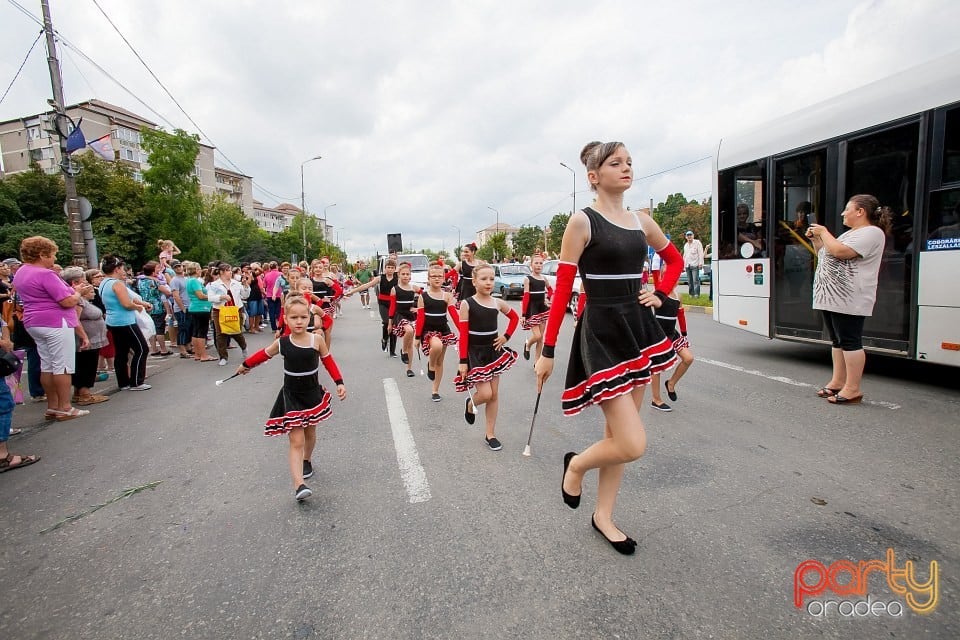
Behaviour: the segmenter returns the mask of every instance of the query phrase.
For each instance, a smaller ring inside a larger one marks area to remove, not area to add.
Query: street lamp
[[[495,235],[500,232],[499,227],[499,211],[491,206],[486,207],[496,213],[496,220]],[[494,260],[497,261],[497,255],[494,249]]]
[[[307,250],[306,249],[306,231],[305,233],[306,223],[305,192],[304,183],[304,165],[312,161],[322,159],[322,156],[318,155],[308,159],[301,163],[301,199],[303,219],[302,222],[302,234],[303,258],[306,259]]]
[[[572,213],[576,211],[576,195],[575,197],[576,189],[576,172],[571,168],[564,163],[560,161],[560,165],[570,170],[573,175],[573,189],[572,193],[573,201],[573,208]]]

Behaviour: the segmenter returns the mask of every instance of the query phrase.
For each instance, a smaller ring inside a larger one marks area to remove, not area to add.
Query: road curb
[[[704,306],[686,305],[682,305],[686,313],[713,314],[713,306]]]

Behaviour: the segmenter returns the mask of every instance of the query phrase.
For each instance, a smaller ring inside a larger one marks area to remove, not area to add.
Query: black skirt
[[[317,374],[305,376],[293,376],[285,375],[283,388],[279,392],[264,429],[264,436],[276,436],[285,434],[296,428],[303,428],[316,425],[331,416],[331,395],[318,383]]]
[[[517,360],[517,353],[508,347],[504,346],[501,351],[497,351],[492,345],[472,345],[468,346],[469,369],[466,377],[456,376],[453,381],[457,392],[462,392],[483,382],[487,382],[500,375],[512,367]]]

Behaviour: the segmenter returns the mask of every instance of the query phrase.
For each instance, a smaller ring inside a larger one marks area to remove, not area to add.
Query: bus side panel
[[[957,284],[957,278],[960,271],[960,250],[922,251],[919,258],[918,301],[919,306],[915,357],[919,360],[955,366],[960,366],[960,288]]]
[[[713,277],[717,287],[715,298],[714,317],[721,323],[749,331],[770,338],[770,280],[771,276],[769,259],[728,259],[713,262]]]

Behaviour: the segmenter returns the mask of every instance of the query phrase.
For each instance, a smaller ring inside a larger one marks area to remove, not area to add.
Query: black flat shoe
[[[407,364],[409,360],[408,356],[405,352],[401,352],[400,356],[402,364]]]
[[[591,523],[594,529],[619,553],[626,555],[630,555],[634,554],[637,545],[636,541],[628,536],[625,540],[617,541],[610,540],[599,528],[596,524],[594,514],[591,517]]]
[[[523,355],[525,360],[529,360],[530,358],[530,349],[529,345],[525,342],[523,351]]]
[[[313,495],[311,489],[304,484],[300,484],[295,491],[295,497],[298,502],[302,502],[306,499]]]
[[[383,339],[381,341],[381,350],[385,352],[387,351],[387,340]]]
[[[428,379],[432,381],[435,380],[435,373],[428,365],[427,370],[427,375]]]
[[[471,401],[469,397],[465,400],[465,408],[464,417],[466,422],[471,425],[475,423],[476,415],[470,411],[471,405]]]
[[[676,402],[678,397],[675,388],[672,391],[669,386],[669,380],[665,380],[664,383],[665,389],[670,400]]]
[[[312,477],[313,473],[313,469],[311,461],[307,460],[303,460],[303,472],[302,474],[304,479],[308,479]]]
[[[581,495],[572,495],[567,493],[563,488],[563,481],[565,478],[566,473],[571,460],[577,454],[574,452],[568,452],[564,455],[563,464],[563,473],[561,483],[561,490],[564,503],[569,507],[573,509],[577,509],[580,503]]]
[[[408,369],[406,371],[406,376],[409,377],[414,377],[415,375],[412,370]]]

